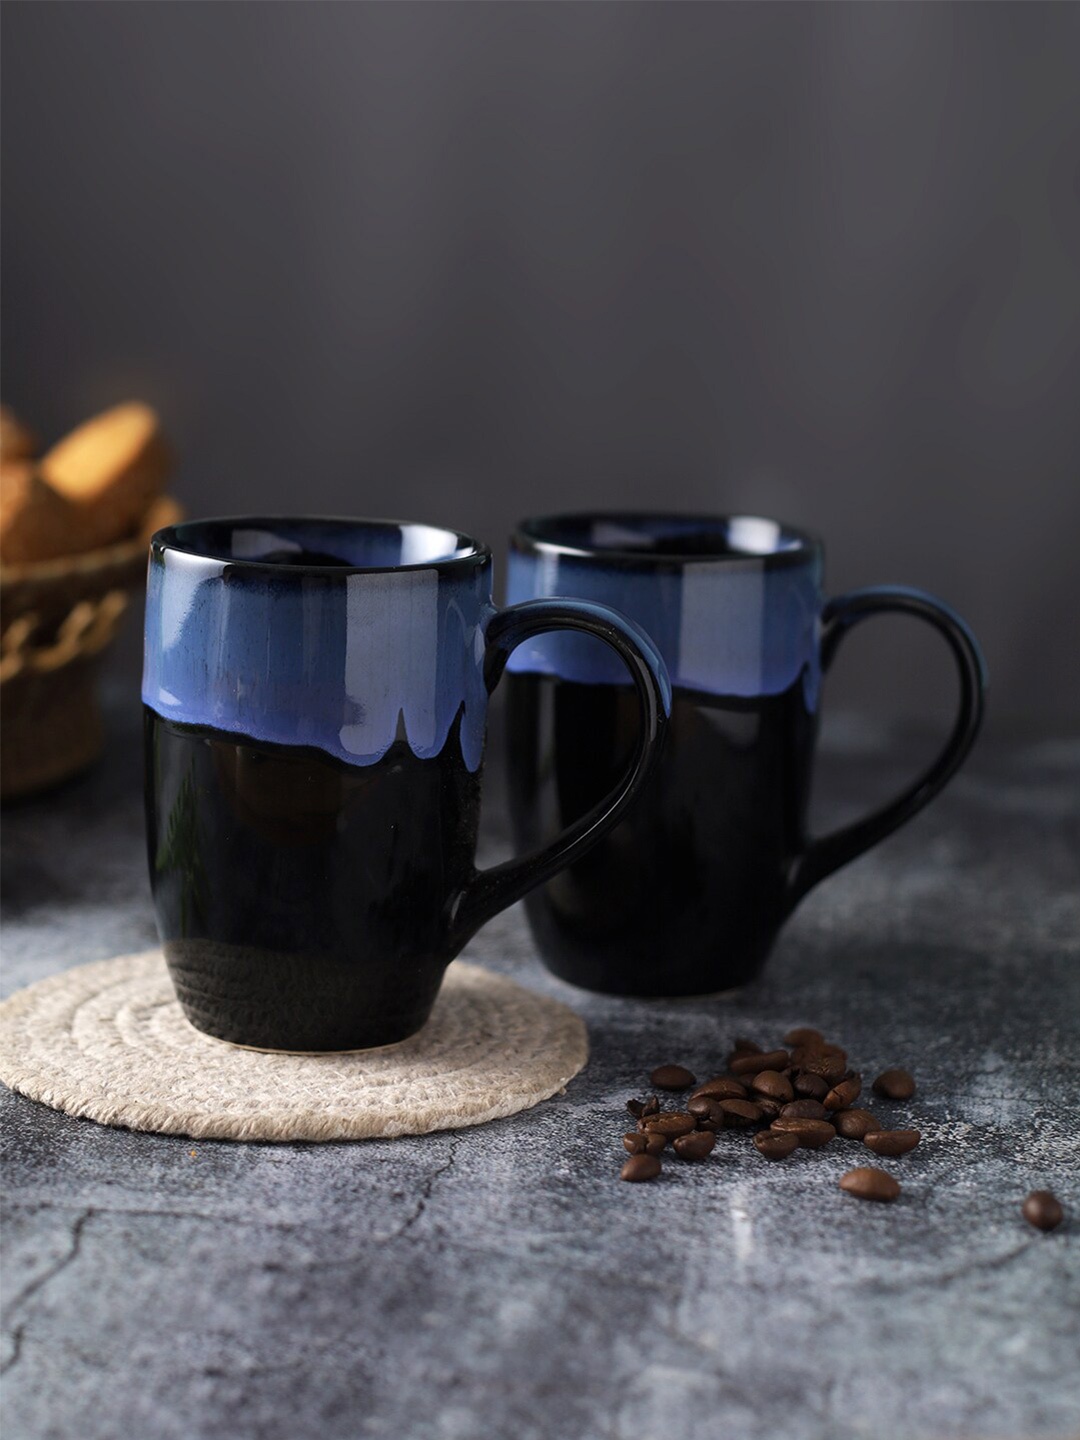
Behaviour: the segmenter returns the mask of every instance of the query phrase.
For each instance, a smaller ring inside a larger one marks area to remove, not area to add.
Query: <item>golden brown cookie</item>
[[[37,438],[8,406],[0,405],[0,457],[4,462],[30,458],[37,452]]]
[[[167,468],[167,455],[156,413],[143,403],[129,402],[106,411],[74,429],[43,456],[40,465],[43,478],[70,503],[77,515],[82,538],[81,550],[109,544],[135,532],[145,511],[160,492]]]
[[[42,480],[32,461],[21,460],[0,462],[0,557],[6,564],[24,564],[70,554],[79,548],[77,517],[67,501]]]

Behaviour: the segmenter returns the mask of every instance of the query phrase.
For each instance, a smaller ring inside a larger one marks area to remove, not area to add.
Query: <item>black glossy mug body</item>
[[[184,1012],[199,1030],[234,1043],[270,1050],[335,1051],[390,1044],[419,1030],[431,1011],[446,966],[483,922],[588,849],[618,818],[649,773],[664,733],[669,694],[664,667],[648,640],[607,609],[584,602],[538,601],[500,611],[491,604],[491,553],[466,536],[434,527],[374,521],[244,518],[181,524],[158,533],[152,540],[148,583],[144,680],[147,826],[151,882],[164,954]],[[540,628],[577,627],[613,647],[627,665],[641,728],[627,771],[594,808],[522,859],[479,873],[475,861],[488,697],[514,647]]]
[[[882,586],[826,600],[822,593],[823,548],[808,535],[762,518],[595,513],[525,521],[512,538],[508,599],[575,596],[617,607],[647,630],[667,662],[674,692],[667,742],[652,777],[626,815],[601,843],[526,900],[527,913],[542,957],[553,973],[584,988],[616,994],[677,996],[712,993],[745,984],[759,972],[787,916],[810,887],[905,823],[937,793],[964,760],[982,720],[986,670],[968,626],[940,602],[915,590]],[[897,799],[861,822],[819,840],[807,834],[807,815],[823,675],[843,635],[864,618],[897,611],[929,621],[947,641],[960,671],[960,705],[952,735],[936,762]],[[521,845],[542,844],[602,796],[633,750],[636,720],[633,696],[601,650],[584,636],[536,636],[514,653],[507,676],[510,795],[516,838]]]

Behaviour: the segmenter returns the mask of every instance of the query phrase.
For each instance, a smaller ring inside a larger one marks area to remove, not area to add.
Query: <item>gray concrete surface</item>
[[[1080,1012],[1079,743],[1050,739],[984,746],[936,808],[808,899],[784,935],[764,982],[726,1001],[643,1003],[584,996],[545,976],[517,911],[500,917],[467,953],[579,1008],[591,1027],[592,1062],[566,1094],[512,1120],[435,1137],[317,1147],[201,1143],[115,1131],[70,1119],[2,1090],[6,1184],[3,1348],[3,1440],[296,1440],[388,1436],[403,1440],[802,1440],[1073,1437],[1080,1433],[1080,1181],[1077,1018]],[[621,1107],[653,1064],[674,1058],[709,1072],[736,1032],[774,1038],[794,1023],[815,1023],[842,1041],[859,1067],[911,1064],[921,1091],[900,1113],[923,1129],[923,1146],[890,1166],[905,1184],[895,1207],[864,1206],[837,1191],[836,1178],[865,1153],[848,1144],[770,1165],[734,1134],[700,1167],[672,1164],[653,1186],[619,1184]],[[57,795],[4,813],[4,992],[63,967],[153,942],[143,867],[137,737],[129,714],[118,717],[107,764]],[[864,804],[916,760],[914,741],[880,755],[874,735],[840,725],[824,748],[819,785],[837,807]],[[1029,1229],[1017,1214],[1024,1193],[1053,1186],[1073,1217],[1048,1236]],[[496,774],[486,815],[488,859],[504,848]]]

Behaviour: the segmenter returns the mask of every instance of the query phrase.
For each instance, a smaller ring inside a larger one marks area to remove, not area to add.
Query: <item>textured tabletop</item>
[[[518,1118],[425,1138],[319,1146],[209,1143],[109,1130],[0,1091],[6,1135],[3,1428],[5,1440],[202,1440],[352,1440],[367,1435],[412,1440],[792,1440],[1074,1437],[1080,1434],[1080,742],[985,742],[945,796],[907,829],[810,895],[784,933],[763,982],[727,1000],[647,1003],[588,996],[549,978],[537,962],[519,908],[488,925],[466,954],[571,1003],[589,1023],[593,1058],[565,1094]],[[838,1175],[870,1154],[846,1143],[770,1165],[732,1132],[700,1166],[672,1162],[652,1185],[620,1184],[625,1098],[643,1093],[651,1066],[673,1060],[713,1074],[736,1033],[774,1040],[795,1023],[819,1026],[866,1072],[907,1064],[920,1082],[909,1112],[925,1138],[915,1153],[888,1164],[905,1184],[895,1206],[861,1204],[837,1190]],[[150,946],[155,938],[144,872],[138,733],[131,710],[116,708],[107,762],[56,796],[6,811],[3,825],[4,993],[69,965]],[[823,815],[880,797],[922,753],[912,738],[882,752],[876,735],[840,724],[826,739],[818,772]],[[1018,1217],[1024,1194],[1052,1186],[1072,1216],[1058,1232],[1039,1234]],[[487,860],[505,851],[496,775],[485,814]]]

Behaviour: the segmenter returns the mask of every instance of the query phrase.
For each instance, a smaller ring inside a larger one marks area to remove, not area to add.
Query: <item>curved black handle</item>
[[[872,614],[903,613],[925,620],[943,636],[956,661],[960,683],[959,708],[952,732],[940,754],[922,775],[893,800],[864,819],[810,843],[797,862],[789,884],[789,908],[822,879],[889,835],[921,810],[946,784],[966,758],[982,723],[988,677],[985,662],[975,636],[962,618],[933,596],[907,587],[879,586],[853,591],[828,601],[822,613],[821,659],[823,671],[828,669],[845,634]]]
[[[563,629],[579,630],[605,641],[626,664],[640,700],[642,722],[635,751],[624,780],[602,802],[569,826],[554,841],[526,855],[476,874],[454,901],[450,916],[450,951],[455,955],[482,924],[585,853],[616,824],[654,769],[666,732],[671,705],[671,684],[661,655],[644,631],[616,612],[593,602],[555,598],[526,601],[495,613],[486,634],[485,679],[489,692],[494,689],[515,646],[536,634]]]

